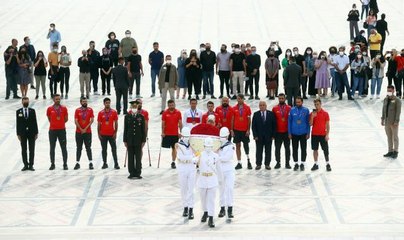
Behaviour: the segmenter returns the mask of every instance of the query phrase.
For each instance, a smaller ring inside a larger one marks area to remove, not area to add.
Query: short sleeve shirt
[[[142,59],[140,55],[139,54],[133,55],[133,54],[128,57],[128,62],[132,63],[130,65],[130,71],[136,73],[140,73],[140,64]]]
[[[226,127],[230,130],[232,130],[231,122],[233,118],[234,114],[234,111],[232,107],[223,108],[223,106],[218,106],[215,111],[218,115],[220,119],[220,122],[222,127]]]
[[[68,116],[68,111],[66,107],[61,105],[58,108],[53,105],[47,108],[47,116],[50,120],[50,126],[49,130],[64,130],[65,128],[65,117]]]
[[[164,134],[168,136],[177,136],[179,135],[179,131],[178,124],[182,119],[181,114],[181,112],[176,109],[172,112],[168,109],[164,111],[162,115],[162,121],[166,122],[165,123],[165,125]]]
[[[244,71],[243,61],[246,59],[245,54],[241,53],[238,54],[234,53],[232,54],[231,54],[230,58],[233,62],[233,67],[232,71]]]
[[[325,111],[322,108],[321,110],[317,112],[317,116],[313,118],[312,135],[315,136],[324,136],[327,134],[326,129],[326,124],[329,120],[330,122],[329,114]],[[310,117],[312,116],[312,113],[311,112]]]
[[[375,42],[380,41],[382,40],[382,36],[378,33],[374,34],[371,34],[369,37],[369,42]],[[380,50],[381,46],[381,43],[369,43],[370,47],[370,50]]]
[[[141,113],[144,117],[146,122],[150,121],[149,120],[149,113],[145,110],[143,108],[140,112],[140,115]]]
[[[288,118],[291,108],[289,105],[283,104],[285,105],[280,105],[274,106],[272,110],[275,116],[276,122],[276,131],[279,133],[284,133],[288,132]]]
[[[234,130],[241,131],[245,131],[249,130],[249,127],[248,122],[251,116],[251,111],[250,107],[246,104],[245,103],[241,106],[240,107],[237,103],[233,108],[234,114]]]
[[[337,67],[341,70],[344,69],[346,65],[349,65],[350,63],[348,56],[344,55],[342,57],[338,55],[338,56],[334,58],[334,63],[339,66]]]
[[[83,130],[89,124],[92,118],[94,118],[94,116],[93,109],[88,107],[86,108],[77,108],[75,112],[75,120],[77,120],[79,124],[79,125]],[[77,127],[76,126],[76,131],[77,133],[81,133],[80,129]],[[91,127],[89,127],[86,132],[87,133],[91,133]]]
[[[113,136],[115,132],[115,128],[114,126],[116,121],[118,121],[118,115],[116,111],[112,109],[111,109],[107,112],[104,110],[103,110],[98,113],[98,117],[97,120],[100,125],[100,135],[105,136]]]

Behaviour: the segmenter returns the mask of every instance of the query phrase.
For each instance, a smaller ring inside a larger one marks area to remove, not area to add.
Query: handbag
[[[365,22],[363,24],[363,28],[367,29],[369,25],[367,24],[369,23]]]

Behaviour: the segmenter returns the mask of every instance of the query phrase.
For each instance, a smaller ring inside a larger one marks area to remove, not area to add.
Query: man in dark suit
[[[17,136],[20,142],[22,150],[22,157],[24,165],[22,171],[30,170],[35,171],[34,166],[33,168],[34,163],[35,149],[35,142],[38,136],[38,127],[37,122],[36,113],[34,109],[28,107],[29,105],[29,97],[22,97],[22,104],[24,106],[16,111],[16,126],[17,126],[16,130]],[[29,148],[29,161],[27,161],[27,141]]]
[[[267,105],[265,101],[259,101],[259,111],[255,112],[253,116],[252,125],[253,136],[256,143],[256,170],[261,169],[263,155],[263,150],[265,147],[265,162],[264,162],[266,170],[270,170],[272,140],[274,139],[276,130],[276,121],[275,116],[272,111],[267,110]]]
[[[127,112],[128,106],[128,97],[129,81],[129,77],[127,68],[123,66],[124,62],[124,58],[120,57],[118,61],[119,65],[117,66],[112,70],[114,83],[115,84],[116,98],[116,108],[118,115],[120,114],[121,110],[121,99],[123,96],[123,112],[126,116]]]
[[[130,174],[128,177],[130,179],[141,179],[141,170],[142,166],[141,162],[142,154],[142,148],[146,141],[146,134],[145,119],[142,114],[138,113],[137,109],[138,101],[131,101],[131,112],[125,116],[124,123],[124,130],[123,141],[127,149],[128,157],[128,170]]]
[[[295,101],[295,99],[299,94],[300,85],[300,81],[302,73],[302,68],[298,65],[296,64],[296,60],[294,57],[290,57],[289,60],[289,65],[286,67],[285,72],[284,85],[287,95],[287,97],[288,105],[293,106]],[[292,102],[292,98],[293,96],[293,100]]]

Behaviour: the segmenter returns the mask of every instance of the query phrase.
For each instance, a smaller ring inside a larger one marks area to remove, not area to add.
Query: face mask
[[[207,46],[206,51],[210,51],[211,49],[212,48],[208,47]]]
[[[356,7],[353,7],[353,10],[356,10]]]
[[[286,52],[286,56],[290,56],[291,54],[291,52]]]
[[[362,55],[357,55],[357,58],[360,59],[362,58]]]
[[[167,64],[171,64],[172,61],[171,60],[167,60],[166,62]]]
[[[366,33],[363,33],[362,36],[365,37],[366,37]]]
[[[133,54],[137,54],[137,50],[131,51],[133,52]]]
[[[115,38],[115,36],[111,36],[111,39],[114,40]]]
[[[317,58],[318,56],[317,55],[313,55],[313,58]]]
[[[27,108],[29,104],[27,103],[23,103],[23,107],[26,108]]]
[[[362,52],[362,55],[365,56],[368,54],[366,52]]]
[[[236,53],[240,53],[242,51],[238,48],[236,48],[235,51]]]
[[[305,52],[308,54],[309,54],[313,53],[310,51]]]
[[[360,49],[359,48],[355,48],[355,53],[359,52]]]
[[[325,59],[325,56],[323,55],[322,54],[321,59]]]
[[[225,53],[226,51],[226,49],[221,49],[221,51],[220,49],[221,53]]]
[[[183,58],[186,58],[187,56],[186,52],[185,54],[184,52],[182,55]]]
[[[299,54],[298,51],[293,51],[295,56],[297,56]]]
[[[53,49],[53,52],[57,53],[58,51],[58,49]]]
[[[393,95],[393,93],[391,92],[387,92],[387,96],[389,97]]]
[[[131,37],[131,34],[126,34],[126,37],[129,38]]]
[[[344,55],[344,52],[339,52],[339,55],[342,56]]]
[[[377,55],[376,58],[379,59],[381,58],[381,55]]]
[[[83,109],[84,108],[87,108],[87,104],[82,104]]]
[[[200,47],[200,52],[202,52],[206,50],[206,49],[202,47],[201,49]]]
[[[252,55],[256,55],[256,51],[252,51],[251,53]]]
[[[404,53],[401,53],[401,57],[404,57]]]
[[[51,30],[52,31],[56,28],[52,27],[50,28]]]
[[[106,51],[102,53],[105,55],[107,55],[109,53]]]

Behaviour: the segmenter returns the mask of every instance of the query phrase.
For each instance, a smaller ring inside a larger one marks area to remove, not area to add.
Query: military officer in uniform
[[[146,134],[145,119],[142,114],[138,113],[137,109],[138,101],[131,101],[131,113],[126,115],[124,121],[124,130],[123,141],[127,149],[128,159],[128,170],[130,174],[128,177],[130,179],[141,179],[141,170],[142,166],[141,162],[142,154],[142,146],[146,141]]]
[[[221,146],[218,152],[219,158],[218,165],[220,165],[220,169],[221,173],[220,190],[220,200],[221,208],[218,217],[221,218],[226,215],[225,210],[226,205],[227,209],[228,218],[233,218],[233,198],[235,179],[235,174],[233,164],[234,146],[228,139],[230,133],[228,127],[224,127],[220,129],[220,136]]]
[[[183,217],[188,217],[188,219],[194,219],[193,209],[194,207],[194,189],[196,174],[196,160],[195,160],[192,148],[191,149],[189,141],[190,135],[190,130],[188,127],[184,127],[181,132],[182,137],[180,141],[175,144],[177,155],[177,160],[178,164],[177,166],[180,185],[181,191],[181,196],[183,204],[184,209],[183,213]]]
[[[206,222],[209,215],[208,225],[212,228],[215,227],[213,220],[213,217],[215,213],[215,205],[216,191],[219,184],[218,182],[217,169],[216,165],[219,158],[217,154],[213,152],[213,142],[212,138],[208,137],[204,140],[204,151],[200,154],[199,169],[198,186],[200,189],[200,194],[202,206],[204,213],[201,222]]]
[[[22,104],[24,106],[16,111],[16,130],[17,136],[20,142],[22,150],[22,158],[24,165],[22,171],[30,170],[33,171],[35,170],[33,166],[34,165],[35,147],[35,142],[38,136],[38,127],[37,122],[36,113],[34,109],[28,107],[29,105],[29,97],[22,97]],[[27,155],[27,141],[29,148],[29,160],[28,162]]]

